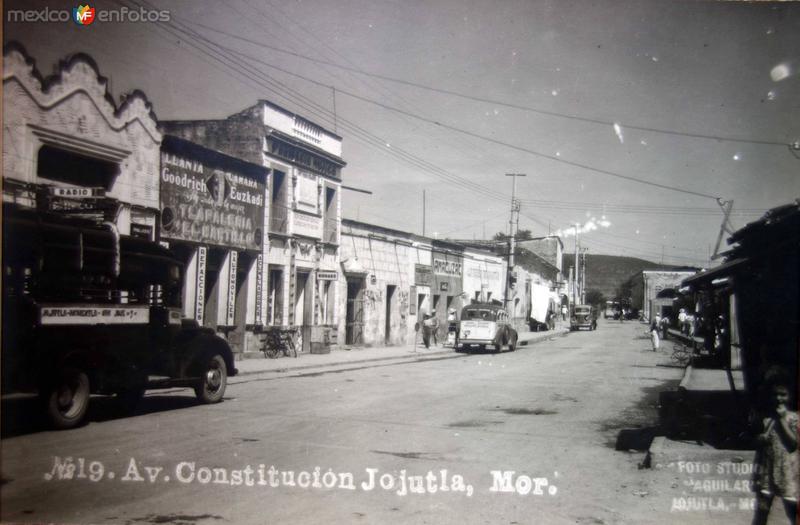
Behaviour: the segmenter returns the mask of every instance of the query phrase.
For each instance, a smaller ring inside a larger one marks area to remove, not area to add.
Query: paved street
[[[68,432],[33,432],[24,428],[2,440],[2,522],[111,523],[433,523],[656,523],[691,522],[748,523],[750,513],[672,510],[674,497],[685,493],[674,469],[639,469],[645,452],[613,450],[619,430],[655,424],[657,392],[681,379],[682,370],[664,366],[669,355],[650,351],[642,323],[601,321],[597,332],[581,332],[498,355],[476,354],[412,363],[365,363],[345,371],[322,369],[245,375],[232,380],[223,404],[197,406],[190,391],[149,393],[135,417],[114,418],[100,399],[87,426]],[[511,471],[505,481],[493,479],[492,471]],[[492,490],[493,485],[510,490],[515,487],[528,495]],[[403,494],[412,487],[423,492]],[[71,480],[69,462],[76,466]],[[63,467],[53,469],[56,457]]]

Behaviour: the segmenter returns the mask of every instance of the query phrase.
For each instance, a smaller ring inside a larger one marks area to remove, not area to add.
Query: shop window
[[[110,190],[116,178],[120,172],[119,164],[86,156],[81,155],[50,146],[43,146],[39,149],[37,161],[37,173],[38,177],[78,186],[91,187],[98,187]]]

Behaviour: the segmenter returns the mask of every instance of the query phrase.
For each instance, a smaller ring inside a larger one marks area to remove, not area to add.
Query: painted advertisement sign
[[[459,277],[462,275],[462,264],[460,260],[455,260],[451,258],[435,258],[433,260],[433,270],[436,275]]]
[[[203,246],[198,248],[197,259],[197,280],[195,284],[196,288],[195,319],[202,325],[204,315],[205,295],[205,279],[207,263],[207,248]]]
[[[265,198],[265,187],[264,182],[233,171],[228,171],[188,157],[162,151],[160,190],[162,217],[161,237],[166,239],[181,240],[244,250],[257,250],[261,248]]]
[[[322,219],[318,216],[305,214],[297,211],[293,215],[293,233],[296,235],[300,235],[317,239],[322,239]]]

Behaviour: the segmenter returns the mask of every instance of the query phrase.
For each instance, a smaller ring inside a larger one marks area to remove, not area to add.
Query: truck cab
[[[152,241],[119,234],[113,223],[3,204],[2,392],[37,392],[50,422],[56,428],[71,428],[85,421],[91,394],[113,395],[129,408],[150,388],[183,386],[194,388],[198,399],[208,404],[222,400],[228,376],[237,374],[229,345],[212,331],[182,318],[181,293],[184,266],[169,250]]]

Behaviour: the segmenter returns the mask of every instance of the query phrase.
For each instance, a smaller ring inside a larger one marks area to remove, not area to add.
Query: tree
[[[596,289],[588,289],[585,295],[586,299],[586,303],[593,305],[599,308],[605,305],[606,299],[602,292]]]
[[[517,231],[514,237],[516,241],[522,241],[529,240],[533,239],[532,231],[528,229],[522,229]],[[509,236],[503,232],[498,232],[493,236],[493,240],[507,241]]]

